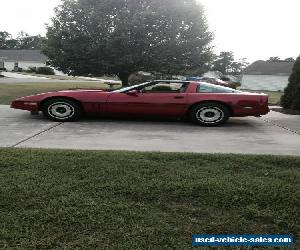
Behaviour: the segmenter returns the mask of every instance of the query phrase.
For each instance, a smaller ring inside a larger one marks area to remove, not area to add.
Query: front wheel
[[[48,118],[54,121],[61,122],[67,122],[77,120],[81,117],[82,113],[82,110],[79,104],[71,100],[66,99],[62,98],[54,98],[56,99],[51,99],[45,102],[42,106],[42,110],[44,115]]]
[[[194,106],[190,111],[189,116],[191,120],[195,123],[200,125],[209,127],[218,126],[223,124],[229,119],[230,115],[230,113],[229,108],[224,105],[219,103],[210,102],[206,103],[205,103]]]

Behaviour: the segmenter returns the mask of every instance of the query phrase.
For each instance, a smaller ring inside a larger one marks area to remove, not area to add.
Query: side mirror
[[[132,90],[125,93],[128,95],[132,96],[136,96],[141,92],[139,90]]]

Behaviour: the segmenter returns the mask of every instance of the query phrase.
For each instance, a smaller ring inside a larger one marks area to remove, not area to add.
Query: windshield
[[[119,93],[126,92],[127,92],[136,88],[143,87],[143,86],[148,84],[151,82],[147,82],[140,84],[127,87],[122,88],[112,91],[113,92]]]

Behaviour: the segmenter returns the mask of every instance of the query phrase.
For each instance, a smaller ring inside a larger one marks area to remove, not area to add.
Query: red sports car
[[[159,80],[158,81],[148,82],[137,85],[109,91],[101,90],[90,90],[86,89],[70,90],[38,94],[17,99],[11,103],[11,108],[26,110],[33,112],[42,111],[46,117],[55,121],[64,122],[77,120],[85,114],[94,114],[102,116],[113,116],[176,117],[188,117],[192,121],[197,124],[205,126],[216,126],[225,123],[229,117],[234,117],[257,116],[264,115],[269,112],[268,103],[268,96],[264,94],[242,92],[237,90],[202,82],[187,81]]]

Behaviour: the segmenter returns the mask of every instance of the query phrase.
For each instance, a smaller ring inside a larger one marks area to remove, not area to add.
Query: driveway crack
[[[37,133],[22,140],[11,146],[9,147],[13,148],[18,146],[23,143],[28,141],[38,136],[55,128],[63,124],[63,122],[61,122],[49,127],[48,128],[41,131]]]
[[[268,119],[264,118],[259,118],[262,120],[272,125],[283,129],[297,135],[300,135],[300,133],[289,128],[278,124]]]

